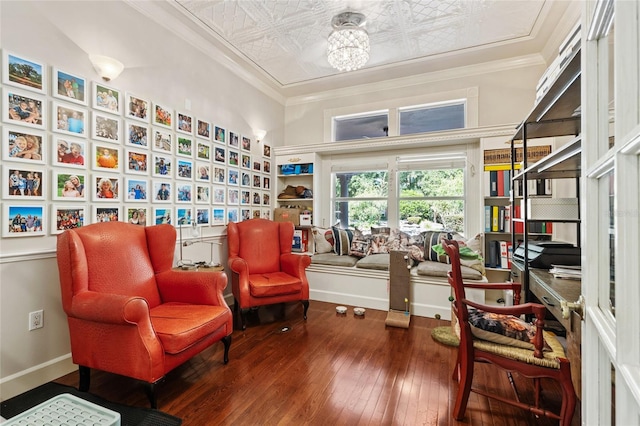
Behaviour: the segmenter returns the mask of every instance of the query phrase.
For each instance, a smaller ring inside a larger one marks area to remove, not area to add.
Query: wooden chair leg
[[[152,409],[157,409],[157,390],[158,384],[162,382],[164,378],[162,378],[152,383],[146,383],[146,390],[150,403]]]
[[[232,335],[229,335],[221,339],[224,345],[224,354],[223,358],[224,364],[227,364],[229,360],[229,351],[232,339]]]
[[[474,365],[473,361],[470,362],[463,358],[462,361],[458,366],[460,374],[459,375],[460,379],[454,408],[453,415],[456,420],[463,420],[471,390],[474,369]]]
[[[307,313],[309,306],[309,301],[307,300],[303,300],[302,302],[304,309],[303,316],[304,320],[307,320]]]
[[[563,395],[562,404],[560,415],[561,417],[560,426],[571,426],[576,404],[576,394],[571,379],[570,370],[568,373],[564,374],[560,380],[560,383]],[[566,368],[569,369],[568,365]]]
[[[90,383],[90,368],[85,366],[79,365],[79,385],[78,390],[83,392],[87,392],[89,391]]]

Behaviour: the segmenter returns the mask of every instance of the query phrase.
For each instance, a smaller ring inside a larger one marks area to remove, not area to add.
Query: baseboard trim
[[[78,369],[77,365],[73,364],[71,355],[70,353],[0,379],[0,399],[3,401],[32,389],[36,387],[70,373]]]

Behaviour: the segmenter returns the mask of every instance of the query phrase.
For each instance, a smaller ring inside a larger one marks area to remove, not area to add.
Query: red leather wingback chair
[[[91,368],[131,377],[148,383],[151,406],[156,407],[156,384],[168,372],[220,340],[224,343],[224,363],[228,363],[228,355],[233,327],[233,316],[222,295],[228,280],[224,272],[204,271],[181,271],[172,269],[177,233],[171,224],[145,227],[119,222],[104,222],[66,231],[57,237],[57,256],[63,307],[68,319],[73,362],[79,365],[80,379],[80,390],[89,391]]]
[[[310,256],[292,254],[292,246],[294,226],[291,222],[276,222],[269,220],[256,218],[238,223],[228,223],[228,264],[232,272],[232,290],[234,297],[234,314],[240,313],[242,330],[246,329],[245,318],[246,311],[250,308],[265,305],[296,301],[301,301],[304,307],[304,317],[306,321],[309,302],[309,287],[305,270],[311,264]]]

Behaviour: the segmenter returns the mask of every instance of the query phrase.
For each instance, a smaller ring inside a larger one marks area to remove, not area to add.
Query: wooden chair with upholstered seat
[[[442,244],[451,261],[451,270],[448,274],[448,282],[454,290],[453,310],[457,319],[459,330],[459,345],[457,362],[452,378],[459,382],[459,386],[453,411],[453,417],[457,420],[463,419],[471,391],[527,410],[537,415],[541,415],[560,420],[560,424],[566,426],[571,425],[576,403],[576,396],[571,377],[570,361],[566,358],[563,347],[554,335],[543,331],[544,320],[546,309],[543,305],[532,303],[519,304],[520,283],[506,283],[492,284],[482,283],[467,284],[462,281],[458,243],[453,240],[443,240]],[[525,377],[534,379],[534,388],[535,394],[533,403],[520,402],[517,392],[514,399],[509,399],[472,386],[475,361],[490,363],[510,373],[515,372]],[[465,295],[465,288],[491,288],[514,289],[514,306],[502,307],[484,305],[468,300]],[[559,414],[540,407],[541,378],[548,378],[556,381],[560,386],[562,394],[562,403]],[[518,330],[522,331],[523,322],[518,317],[522,315],[535,315],[534,325],[522,335],[527,334],[533,340],[520,339],[517,343],[512,340]],[[492,323],[490,327],[484,327],[481,323],[473,320],[483,316],[490,319],[485,323]],[[514,322],[519,325],[502,334],[496,332],[497,327],[507,330]]]

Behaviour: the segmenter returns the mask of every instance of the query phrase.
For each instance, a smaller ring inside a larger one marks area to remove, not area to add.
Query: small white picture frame
[[[87,106],[87,80],[82,76],[64,71],[56,67],[52,67],[52,83],[51,88],[52,96],[62,99],[66,101],[75,103]]]
[[[196,122],[196,137],[205,139],[210,140],[211,138],[211,123],[208,121],[198,118]]]
[[[171,203],[172,200],[173,184],[171,180],[153,180],[152,203]]]
[[[92,116],[91,137],[96,140],[106,142],[120,144],[122,139],[121,135],[122,133],[121,127],[123,126],[120,118],[109,114],[103,114],[99,112],[93,111]]]
[[[263,157],[267,158],[271,158],[271,147],[269,144],[263,143]]]
[[[192,207],[176,207],[176,226],[180,227],[187,226],[191,226],[194,216]]]
[[[187,113],[178,111],[176,114],[176,132],[184,134],[193,135],[193,128],[194,120],[192,115]]]
[[[241,142],[241,147],[243,151],[251,151],[251,140],[249,137],[243,136],[242,135]]]
[[[262,169],[263,173],[270,175],[271,173],[271,161],[265,160],[263,162],[263,167]]]
[[[211,222],[211,226],[221,226],[226,225],[226,209],[223,207],[213,207],[212,209]]]
[[[235,206],[239,204],[239,197],[240,199],[239,189],[233,188],[227,188],[227,205],[230,205]]]
[[[227,168],[227,185],[238,186],[240,178],[238,169]]]
[[[241,171],[240,185],[243,187],[251,187],[251,173],[247,171]]]
[[[154,153],[153,156],[153,161],[152,176],[159,177],[170,178],[172,169],[172,157],[169,155]]]
[[[252,167],[251,156],[252,155],[248,154],[242,153],[240,159],[241,157],[240,164],[241,168],[248,170],[251,170]]]
[[[92,89],[92,107],[96,110],[112,114],[122,115],[122,106],[124,102],[124,97],[121,91],[115,88],[97,82],[93,82]]]
[[[125,200],[128,202],[148,202],[148,189],[149,181],[146,179],[130,178],[126,178],[126,187],[125,185],[126,196]]]
[[[253,174],[252,177],[252,188],[258,188],[258,189],[262,187],[262,175],[258,174]]]
[[[269,192],[265,191],[262,194],[262,200],[263,198],[262,205],[265,206],[270,206],[271,204],[271,195]]]
[[[43,168],[29,165],[24,163],[5,163],[2,168],[2,179],[0,179],[3,187],[2,194],[4,199],[11,199],[24,201],[39,200],[45,200],[46,195],[47,179]]]
[[[214,185],[212,188],[212,204],[217,205],[225,205],[226,203],[226,187],[222,186]]]
[[[100,171],[118,172],[120,170],[121,156],[121,147],[103,143],[93,143],[92,148],[93,170]]]
[[[4,225],[2,227],[3,230],[2,237],[27,237],[42,236],[46,235],[46,205],[24,205],[9,203],[4,203],[3,220]]]
[[[3,58],[2,62],[3,66],[2,72],[3,78],[2,82],[6,85],[15,86],[42,94],[46,94],[47,73],[47,69],[44,63],[19,55],[13,53],[3,49]],[[29,69],[28,75],[24,75],[23,69]]]
[[[215,146],[214,144],[214,157],[213,162],[222,165],[226,165],[226,149],[223,147]]]
[[[182,159],[178,158],[176,160],[175,175],[175,179],[180,180],[193,180],[193,161],[191,160]]]
[[[172,207],[168,206],[167,207],[161,206],[163,207],[153,207],[153,218],[152,225],[169,224],[173,224],[173,211]]]
[[[249,190],[241,190],[240,193],[240,205],[251,205],[251,191]]]
[[[105,222],[120,221],[122,216],[121,215],[121,207],[113,205],[114,206],[93,206],[93,223]]]
[[[140,148],[148,148],[149,126],[143,124],[138,122],[127,121],[126,123],[124,140],[126,145],[133,146]]]
[[[210,226],[210,210],[208,207],[204,208],[200,208],[196,207],[196,216],[195,214],[196,221],[196,225],[202,227],[206,226]]]
[[[196,193],[195,204],[211,204],[211,186],[207,184],[200,184],[196,183]]]
[[[33,93],[20,91],[9,87],[5,87],[2,92],[3,100],[3,111],[2,118],[5,123],[30,127],[34,129],[46,130],[47,109],[46,108],[46,98]]]
[[[52,164],[54,166],[82,169],[86,169],[88,160],[87,141],[85,140],[73,138],[56,134],[52,136],[51,140]]]
[[[176,155],[183,157],[193,158],[194,146],[194,142],[192,137],[186,137],[182,135],[178,135],[176,139],[177,139],[176,144]]]
[[[196,140],[196,159],[204,161],[210,161],[211,159],[211,144],[208,142],[203,141],[199,140]]]
[[[122,189],[121,180],[120,176],[93,174],[91,180],[90,185],[87,185],[85,191],[88,190],[92,192],[92,201],[97,202],[113,202],[120,201],[121,197],[120,193]]]
[[[262,204],[262,193],[259,191],[253,190],[252,193],[252,205],[255,206],[261,206]]]
[[[225,129],[221,127],[216,125],[215,127],[215,131],[214,136],[215,141],[221,144],[225,144],[226,142],[226,131]]]
[[[227,224],[231,222],[237,223],[239,220],[239,209],[236,207],[231,207],[227,209]]]
[[[249,208],[240,208],[240,221],[244,221],[252,219],[251,218],[251,209]]]
[[[221,184],[225,184],[226,178],[226,171],[225,167],[214,164],[213,163],[212,183]]]
[[[229,150],[228,153],[228,165],[234,167],[240,167],[239,152],[231,150]]]
[[[229,131],[228,140],[228,145],[230,148],[239,149],[240,147],[239,143],[240,135],[239,133],[231,131]]]
[[[148,175],[149,154],[147,151],[136,149],[126,149],[125,154],[125,160],[124,167],[126,172],[131,174]]]
[[[88,111],[70,104],[64,104],[53,100],[51,113],[52,121],[52,131],[78,137],[86,137],[90,134],[87,127],[88,117]]]
[[[51,187],[51,198],[54,200],[78,202],[88,200],[87,191],[90,186],[86,186],[88,182],[86,174],[67,170],[52,170]]]
[[[189,183],[183,183],[179,182],[174,186],[176,187],[175,192],[175,202],[179,204],[192,203],[193,199],[193,184]]]
[[[197,161],[196,164],[195,177],[195,181],[202,182],[211,182],[211,163],[205,162],[201,162]]]
[[[150,221],[149,212],[149,208],[145,206],[138,206],[130,207],[126,206],[126,214],[125,218],[128,223],[136,225],[143,226],[151,225]]]
[[[266,208],[262,208],[264,209],[261,209],[262,215],[260,216],[264,219],[271,220],[271,209]]]
[[[59,234],[70,229],[77,229],[89,224],[86,206],[84,205],[53,204],[51,207],[51,234]]]
[[[2,159],[5,161],[12,161],[33,164],[45,164],[46,152],[47,147],[46,138],[46,133],[22,127],[5,126],[2,129]]]
[[[153,127],[153,151],[168,153],[172,153],[172,149],[174,137],[174,134],[170,130],[159,128]]]
[[[160,126],[166,129],[173,130],[173,118],[174,114],[172,109],[165,106],[161,104],[154,103],[153,107],[153,111],[152,124],[156,126]]]
[[[134,94],[126,93],[125,100],[125,116],[127,119],[131,119],[140,121],[148,123],[150,119],[150,103],[149,101]]]

